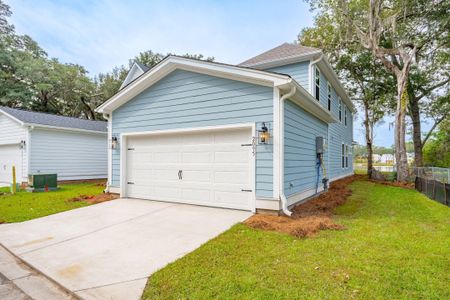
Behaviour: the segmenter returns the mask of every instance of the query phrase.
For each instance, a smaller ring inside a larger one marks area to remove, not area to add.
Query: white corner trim
[[[267,86],[275,86],[285,84],[290,82],[291,78],[286,75],[278,74],[229,65],[185,58],[174,56],[169,56],[150,70],[125,87],[95,110],[100,113],[108,113],[125,103],[147,88],[155,83],[174,70],[179,69],[210,75]]]
[[[117,187],[112,186],[108,187],[108,192],[110,193],[121,194],[121,190],[120,187]]]
[[[273,89],[273,197],[279,200],[280,194],[280,168],[281,170],[280,161],[282,156],[280,152],[280,144],[285,142],[281,140],[280,131],[280,92],[279,88],[275,87]]]

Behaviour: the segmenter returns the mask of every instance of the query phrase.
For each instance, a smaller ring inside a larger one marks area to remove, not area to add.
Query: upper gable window
[[[342,121],[342,102],[340,98],[339,99],[338,103],[339,101],[339,121]]]
[[[315,97],[318,101],[320,98],[320,71],[316,66],[315,71]]]
[[[330,84],[328,82],[327,88],[328,86],[327,101],[327,107],[330,112],[331,110],[331,106],[332,92],[332,88]]]
[[[344,111],[344,123],[346,127],[347,125],[347,109],[345,106]]]

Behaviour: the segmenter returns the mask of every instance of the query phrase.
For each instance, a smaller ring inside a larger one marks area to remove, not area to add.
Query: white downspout
[[[280,98],[279,117],[279,152],[280,159],[279,168],[280,168],[279,173],[280,182],[279,185],[279,192],[282,206],[282,210],[285,215],[290,216],[292,215],[292,212],[288,210],[287,199],[284,193],[284,142],[285,144],[284,137],[284,100],[294,95],[296,91],[296,87],[292,84],[291,90]]]
[[[321,54],[316,60],[312,61],[310,61],[310,65],[309,66],[310,70],[310,74],[309,78],[310,78],[309,86],[310,90],[310,94],[313,95],[314,88],[315,74],[313,71],[313,66],[319,62],[323,59],[323,54]]]

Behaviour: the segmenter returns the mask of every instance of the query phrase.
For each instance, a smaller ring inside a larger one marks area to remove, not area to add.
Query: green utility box
[[[27,191],[32,192],[54,191],[58,189],[57,182],[57,174],[30,174],[28,177],[28,186]]]

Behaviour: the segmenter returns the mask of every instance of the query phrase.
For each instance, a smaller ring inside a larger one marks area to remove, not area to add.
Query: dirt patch
[[[104,194],[94,195],[81,195],[77,197],[67,200],[69,202],[75,202],[84,201],[93,204],[99,203],[112,200],[119,198],[119,194],[106,193],[102,193]]]
[[[332,215],[335,208],[345,202],[347,197],[351,195],[351,190],[347,188],[349,184],[363,176],[355,175],[331,183],[328,192],[322,194],[317,197],[299,205],[292,209],[293,213],[291,217],[281,216],[255,215],[248,219],[244,223],[253,228],[287,233],[297,237],[309,237],[314,235],[321,230],[342,230],[346,228],[343,225],[337,224],[332,220]]]

